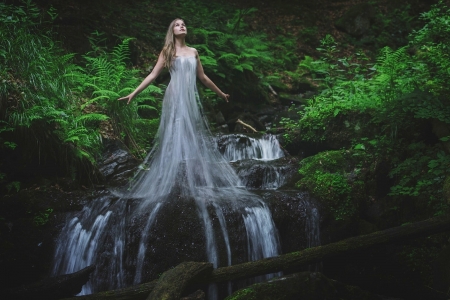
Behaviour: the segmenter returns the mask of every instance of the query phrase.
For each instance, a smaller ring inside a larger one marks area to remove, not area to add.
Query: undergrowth
[[[431,126],[450,129],[450,106],[448,84],[449,78],[450,31],[447,25],[450,21],[450,9],[441,1],[421,16],[426,26],[411,32],[408,45],[394,49],[386,47],[381,49],[376,61],[372,62],[361,53],[356,53],[350,57],[339,58],[337,45],[332,37],[328,36],[321,41],[319,51],[323,54],[318,60],[307,57],[300,62],[296,71],[299,77],[309,76],[318,84],[320,93],[312,98],[304,109],[299,110],[300,121],[283,120],[292,133],[301,132],[301,140],[318,143],[331,139],[327,127],[344,119],[342,115],[368,114],[372,117],[368,124],[360,124],[360,131],[366,134],[365,140],[353,141],[354,150],[361,150],[361,155],[372,156],[370,141],[375,144],[382,140],[384,145],[390,149],[391,156],[384,156],[392,165],[389,175],[394,183],[388,196],[399,203],[416,202],[426,209],[422,212],[427,215],[439,215],[448,212],[448,205],[444,198],[443,184],[450,174],[450,154],[446,144],[450,138],[442,129],[433,140],[428,133],[421,133],[423,123]],[[327,196],[332,199],[348,192],[348,187],[334,173],[324,176],[318,173],[310,189],[314,190],[320,187],[321,182],[327,181],[329,187],[336,192]],[[335,127],[345,131],[353,128],[342,124]],[[305,172],[303,166],[299,172]]]

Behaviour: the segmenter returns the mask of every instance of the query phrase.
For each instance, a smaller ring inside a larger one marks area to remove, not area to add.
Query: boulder
[[[372,21],[373,23],[374,14],[373,9],[371,5],[367,3],[362,3],[353,6],[340,18],[335,22],[335,27],[355,37],[360,37],[366,33],[370,28]]]
[[[99,170],[107,184],[110,186],[117,186],[126,184],[131,176],[135,171],[139,163],[138,159],[135,158],[125,147],[120,141],[116,140],[106,140],[104,143],[104,151],[101,159],[98,163]]]

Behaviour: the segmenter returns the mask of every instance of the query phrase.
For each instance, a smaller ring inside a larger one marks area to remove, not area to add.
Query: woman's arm
[[[141,92],[151,84],[158,76],[161,72],[164,67],[164,59],[161,51],[158,60],[152,71],[141,83],[132,93],[127,96],[119,98],[118,100],[127,100],[127,104],[129,104],[135,96]]]
[[[223,93],[213,82],[213,81],[208,78],[204,72],[199,56],[197,50],[195,50],[196,57],[197,61],[197,76],[202,83],[207,87],[217,94],[219,97],[223,99],[224,99],[227,103],[230,96],[231,95]]]

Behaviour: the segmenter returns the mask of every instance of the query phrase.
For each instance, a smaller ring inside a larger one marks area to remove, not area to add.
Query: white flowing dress
[[[179,188],[182,195],[196,198],[200,197],[211,200],[211,189],[219,188],[224,189],[231,188],[235,199],[237,191],[253,198],[252,194],[242,189],[239,178],[230,165],[218,151],[209,129],[208,124],[203,115],[196,85],[197,61],[196,56],[179,56],[174,59],[173,65],[170,71],[171,81],[167,87],[163,102],[162,114],[155,145],[144,163],[147,171],[141,172],[134,183],[131,192],[131,197],[144,198],[150,202],[161,202],[175,187]],[[205,193],[210,195],[205,198]]]

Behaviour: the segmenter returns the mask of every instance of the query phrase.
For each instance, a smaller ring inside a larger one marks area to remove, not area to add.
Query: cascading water
[[[305,228],[307,240],[307,247],[310,248],[316,247],[321,245],[320,236],[320,229],[319,225],[320,223],[320,219],[319,210],[308,202],[306,214],[306,224]],[[323,263],[319,262],[309,266],[310,271],[318,272],[322,271],[322,264]]]
[[[113,201],[107,197],[89,202],[82,211],[68,220],[67,224],[63,229],[58,243],[55,258],[54,275],[75,272],[91,264],[98,264],[102,261],[106,266],[96,272],[89,283],[84,286],[80,295],[88,294],[101,290],[119,288],[132,284],[138,284],[143,281],[144,263],[148,254],[149,238],[152,233],[151,228],[158,219],[159,210],[165,203],[157,202],[153,205],[144,206],[137,200],[131,201],[124,198]],[[241,214],[247,240],[247,256],[249,260],[254,260],[279,255],[278,235],[269,210],[257,196],[248,192],[243,187],[235,188],[226,187],[220,188],[198,187],[193,197],[197,203],[199,218],[203,224],[205,240],[206,259],[213,263],[214,267],[218,267],[221,262],[231,266],[233,242],[229,238],[225,214],[231,211],[236,211]],[[217,247],[217,233],[213,228],[210,206],[219,225],[221,242],[224,246],[226,258],[220,258]],[[133,237],[125,233],[130,225],[126,224],[144,220],[140,237]],[[126,250],[126,243],[134,239],[139,239],[136,254]],[[217,299],[217,290],[213,287],[208,291],[209,299]],[[146,211],[147,215],[143,217],[136,211]],[[186,175],[186,170],[181,169],[180,173]],[[134,265],[135,269],[130,271],[130,264]],[[255,138],[255,145],[262,145]],[[235,198],[238,189],[240,198]],[[269,153],[274,158],[277,153]],[[229,199],[237,199],[230,203]],[[139,209],[132,209],[133,205]]]
[[[220,151],[227,161],[235,161],[249,159],[268,160],[272,160],[284,157],[284,152],[280,147],[276,136],[267,134],[262,136],[260,139],[250,137],[240,134],[236,134],[232,135],[228,135],[222,136],[216,139]]]
[[[267,135],[260,139],[247,138],[249,142],[242,148],[239,143],[228,143],[222,156],[203,118],[195,84],[197,60],[193,57],[176,57],[171,70],[171,81],[166,90],[156,144],[125,192],[115,191],[116,198],[95,199],[89,202],[80,214],[68,221],[60,236],[55,257],[54,274],[71,273],[92,264],[97,266],[90,282],[83,290],[82,295],[108,289],[119,288],[146,280],[186,259],[211,261],[215,267],[233,263],[232,248],[239,247],[239,241],[230,240],[228,227],[233,226],[244,229],[247,234],[249,259],[258,259],[279,254],[278,234],[271,218],[270,212],[260,197],[246,190],[228,161],[245,158],[268,160],[284,156],[275,137]],[[194,249],[200,243],[204,244],[203,255],[196,256],[188,249]],[[224,222],[239,213],[244,219],[233,218],[238,224]],[[210,290],[209,299],[217,299],[217,292],[213,286]],[[184,238],[173,242],[174,233]],[[204,232],[200,238],[195,234],[197,230]],[[198,216],[195,221],[191,214],[195,211]],[[188,235],[183,234],[187,228],[191,230]],[[157,263],[163,270],[154,268]],[[245,139],[244,135],[237,139]]]

